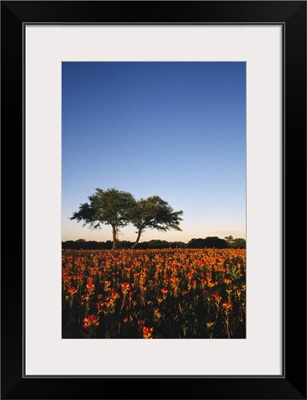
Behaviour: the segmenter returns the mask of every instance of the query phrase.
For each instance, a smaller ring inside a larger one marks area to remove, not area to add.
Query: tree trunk
[[[117,226],[113,225],[112,226],[113,241],[112,250],[115,250],[117,246],[117,232],[116,227]]]
[[[142,231],[141,228],[138,232],[137,238],[135,242],[132,246],[131,249],[134,249],[137,245],[139,242],[141,235]]]

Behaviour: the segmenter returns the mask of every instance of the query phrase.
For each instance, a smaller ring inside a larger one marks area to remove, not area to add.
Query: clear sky
[[[97,188],[107,189],[112,188],[129,192],[137,199],[157,195],[170,204],[174,210],[183,210],[182,232],[171,230],[165,233],[146,229],[140,241],[155,239],[187,242],[191,239],[212,236],[223,238],[228,235],[245,238],[246,213],[246,68],[243,62],[81,62],[62,62],[62,241],[81,239],[103,241],[112,239],[111,227],[106,225],[99,230],[93,230],[69,219]],[[128,226],[122,229],[119,240],[136,240],[135,228]]]

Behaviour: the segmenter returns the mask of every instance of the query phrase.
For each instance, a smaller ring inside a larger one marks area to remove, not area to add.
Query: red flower
[[[123,294],[127,294],[127,292],[131,290],[131,287],[129,283],[126,282],[121,284],[121,289],[123,293]]]
[[[93,313],[92,315],[88,316],[88,317],[83,319],[83,328],[88,328],[92,326],[98,326],[99,324],[98,317],[97,319]]]
[[[68,293],[72,295],[76,294],[78,291],[76,288],[72,287],[68,289]]]
[[[143,330],[143,337],[144,339],[148,339],[152,338],[153,328],[145,327],[144,325]]]
[[[154,309],[154,314],[157,318],[161,318],[162,316],[162,314],[158,308]]]
[[[93,292],[95,289],[95,285],[93,283],[89,283],[86,285],[86,289],[90,292]]]
[[[113,300],[117,300],[116,299],[120,298],[120,296],[118,292],[112,292],[111,297],[112,295]]]
[[[223,299],[222,298],[219,294],[215,293],[212,295],[218,303],[219,302]]]
[[[222,306],[225,311],[229,311],[233,310],[233,308],[232,304],[228,302],[224,302],[222,305]]]

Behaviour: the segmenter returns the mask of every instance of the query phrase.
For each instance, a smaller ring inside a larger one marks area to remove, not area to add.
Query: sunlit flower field
[[[140,250],[96,250],[67,250],[62,250],[62,334],[63,338],[142,338],[146,339],[173,338],[245,338],[246,332],[246,249],[186,249]]]

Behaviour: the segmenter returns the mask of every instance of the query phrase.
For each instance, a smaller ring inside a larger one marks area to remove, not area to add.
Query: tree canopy
[[[70,219],[83,222],[83,226],[88,225],[94,229],[101,227],[101,224],[111,225],[112,229],[113,241],[112,249],[116,249],[118,241],[118,234],[120,229],[130,223],[136,227],[137,231],[137,238],[132,247],[133,248],[138,244],[141,236],[145,229],[149,228],[161,231],[166,231],[170,229],[181,230],[179,226],[183,211],[174,211],[172,207],[158,196],[153,196],[136,201],[130,193],[117,190],[115,188],[104,190],[97,188],[95,193],[88,197],[90,202],[80,204],[78,212],[77,210]]]
[[[74,212],[72,217],[70,219],[78,222],[83,221],[83,226],[88,225],[95,229],[101,227],[101,224],[111,225],[112,229],[113,241],[112,249],[115,249],[118,241],[118,233],[120,228],[126,226],[129,222],[129,212],[136,202],[130,193],[118,190],[114,188],[104,190],[97,188],[95,193],[88,197],[90,202],[81,204],[78,211]]]
[[[215,248],[220,249],[227,248],[229,247],[227,242],[223,239],[221,239],[217,237],[208,237],[204,238],[194,238],[189,241],[187,245],[187,247],[192,248]]]
[[[135,242],[132,247],[133,249],[138,244],[141,236],[145,229],[149,228],[161,231],[166,231],[173,229],[181,231],[180,225],[181,217],[184,211],[174,211],[172,207],[165,201],[158,196],[152,196],[145,199],[141,199],[135,202],[134,206],[131,210],[130,217],[130,221],[137,229],[137,237]]]
[[[227,236],[226,235],[225,239],[229,246],[229,247],[234,248],[246,248],[246,240],[243,238],[233,238],[233,236],[231,235]]]

